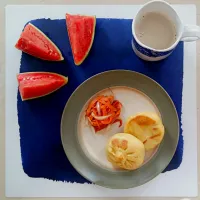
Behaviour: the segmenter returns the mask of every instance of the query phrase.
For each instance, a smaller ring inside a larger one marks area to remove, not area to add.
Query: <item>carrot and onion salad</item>
[[[121,111],[122,107],[122,105],[118,100],[114,100],[114,96],[110,95],[111,96],[107,96],[101,95],[102,96],[98,96],[90,102],[86,111],[86,116],[89,122],[93,127],[95,131],[96,132],[97,132],[105,128],[114,123],[119,122],[119,127],[122,126],[122,121],[120,118]]]

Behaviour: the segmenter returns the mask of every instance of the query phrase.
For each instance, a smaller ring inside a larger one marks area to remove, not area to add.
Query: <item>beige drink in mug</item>
[[[194,41],[200,39],[200,27],[195,25],[184,25],[181,21],[175,10],[167,2],[159,0],[155,0],[157,1],[152,1],[144,5],[138,12],[133,20],[132,25],[132,31],[133,37],[132,44],[134,52],[141,58],[148,61],[156,61],[161,60],[165,58],[170,55],[180,41],[185,41],[189,42]]]

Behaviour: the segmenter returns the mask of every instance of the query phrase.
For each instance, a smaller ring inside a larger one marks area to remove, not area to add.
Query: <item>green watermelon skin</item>
[[[20,37],[15,46],[18,49],[28,54],[41,59],[43,60],[54,61],[60,61],[64,60],[62,54],[56,45],[40,30],[35,26],[32,24],[30,23],[26,25],[23,31],[20,36]]]
[[[21,73],[17,75],[17,79],[19,87],[20,94],[22,99],[22,101],[33,99],[45,96],[50,94],[57,90],[66,84],[67,84],[68,80],[68,77],[63,76],[59,74],[48,72],[28,72],[26,73]]]
[[[66,22],[69,39],[71,47],[75,65],[79,65],[85,60],[89,53],[93,43],[95,33],[96,21],[96,17],[94,16],[76,15],[72,15],[67,13],[66,16]]]

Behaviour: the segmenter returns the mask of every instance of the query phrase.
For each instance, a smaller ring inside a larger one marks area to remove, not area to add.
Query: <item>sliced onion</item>
[[[97,116],[93,113],[91,114],[92,116],[93,117],[98,120],[104,120],[110,117],[112,114],[111,114],[104,116]]]
[[[98,114],[99,115],[101,115],[100,107],[100,103],[98,101],[96,105],[96,106]]]

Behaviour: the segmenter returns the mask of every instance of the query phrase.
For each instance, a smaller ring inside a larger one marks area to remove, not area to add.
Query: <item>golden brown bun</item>
[[[107,157],[108,159],[113,165],[123,169],[133,170],[139,168],[142,164],[144,161],[145,153],[145,149],[143,143],[135,137],[133,135],[125,133],[118,133],[111,137],[107,145],[106,152],[107,150]]]
[[[155,113],[149,113],[146,112],[142,113],[138,113],[137,115],[129,117],[126,123],[124,128],[124,132],[127,133],[131,134],[138,138],[144,144],[145,148],[147,151],[154,148],[161,143],[162,140],[164,136],[164,126],[163,126],[161,118]]]

